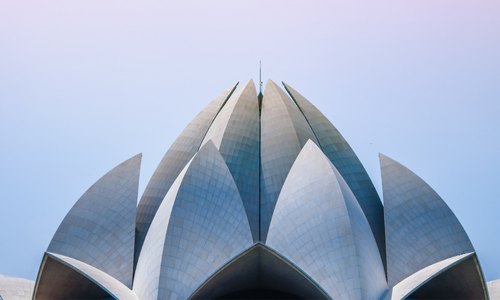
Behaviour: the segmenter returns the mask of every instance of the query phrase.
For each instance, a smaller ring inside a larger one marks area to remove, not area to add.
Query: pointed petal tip
[[[231,91],[229,93],[234,92],[238,86],[240,82],[238,80],[236,83],[232,84],[229,88],[224,91],[227,92],[229,91],[227,90]]]
[[[248,87],[253,87],[255,90],[255,84],[253,80],[254,79],[251,79],[247,81],[241,88],[242,89],[244,89]]]
[[[266,84],[266,90],[269,87],[271,87],[276,90],[279,91],[283,91],[283,90],[280,86],[270,79],[269,78]]]
[[[270,83],[274,85],[276,85],[276,83],[269,78],[266,84],[266,85]]]
[[[142,157],[142,153],[140,153],[124,161],[122,164],[128,164],[128,163],[136,165],[141,165]]]
[[[303,148],[303,149],[307,147],[313,147],[311,148],[316,149],[322,152],[321,150],[315,142],[310,139],[308,139]]]
[[[379,161],[381,162],[385,161],[386,163],[387,164],[398,163],[398,162],[391,158],[381,153],[379,153]]]
[[[389,166],[390,165],[395,165],[400,166],[406,169],[409,169],[397,161],[381,153],[379,153],[379,160],[380,168],[382,169]]]
[[[216,150],[217,151],[218,151],[213,141],[211,140],[213,139],[209,139],[199,150],[198,152],[203,151],[201,150],[206,148],[208,149],[212,149],[212,148]]]

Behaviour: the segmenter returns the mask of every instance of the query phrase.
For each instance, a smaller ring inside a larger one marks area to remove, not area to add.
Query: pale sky
[[[143,152],[140,187],[141,194],[157,165],[176,137],[198,112],[234,82],[258,81],[258,66],[262,59],[264,81],[286,82],[316,105],[341,132],[361,159],[380,194],[381,188],[378,153],[383,153],[409,168],[431,185],[455,213],[472,240],[487,280],[500,279],[500,196],[498,192],[500,184],[500,1],[423,0],[391,1],[122,1],[10,1],[0,1],[0,221],[0,274],[35,280],[43,254],[62,219],[77,200],[96,180],[121,162]]]

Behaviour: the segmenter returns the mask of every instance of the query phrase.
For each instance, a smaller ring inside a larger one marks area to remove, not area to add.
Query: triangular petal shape
[[[141,300],[186,298],[214,272],[227,262],[252,244],[252,236],[243,204],[236,185],[223,159],[213,143],[209,141],[200,150],[179,175],[166,195],[152,223],[139,258],[134,281],[134,289]]]
[[[7,300],[31,300],[32,298],[35,282],[25,279],[9,276],[4,275],[0,275],[0,299]]]
[[[384,300],[422,299],[470,299],[472,300],[487,299],[485,288],[481,273],[478,271],[479,267],[474,253],[466,253],[446,259],[431,265],[409,276],[394,286],[386,295]]]
[[[384,200],[385,222],[387,245],[387,271],[389,285],[393,286],[403,279],[420,270],[435,263],[454,256],[475,251],[466,233],[458,220],[451,210],[436,192],[419,177],[404,166],[380,153],[380,159]]]
[[[201,286],[197,290],[189,299],[229,299],[237,295],[241,299],[248,299],[252,298],[263,299],[271,298],[280,299],[290,298],[295,299],[299,297],[303,299],[329,299],[328,295],[306,274],[286,259],[268,247],[258,242],[257,244],[246,250],[225,265],[216,272]]]
[[[446,270],[425,283],[410,295],[409,298],[414,299],[456,299],[479,300],[488,300],[485,282],[476,256],[474,255]]]
[[[216,98],[193,119],[176,139],[159,164],[145,190],[137,207],[137,214],[136,225],[137,231],[135,245],[136,243],[135,263],[137,263],[137,259],[149,227],[155,215],[158,208],[170,187],[181,171],[196,153],[199,149],[205,135],[213,121],[238,84],[237,82]]]
[[[39,300],[48,299],[83,299],[107,299],[112,298],[118,300],[138,300],[134,292],[117,280],[104,272],[94,267],[73,258],[58,254],[47,252],[44,257],[33,299]]]
[[[272,81],[268,80],[262,101],[261,116],[261,239],[262,243],[266,241],[267,233],[277,200],[282,187],[288,173],[300,151],[305,144],[309,139],[318,144],[313,132],[302,114],[297,107],[284,91]]]
[[[49,246],[47,251],[68,256],[89,264],[114,277],[128,287],[132,286],[135,225],[135,215],[137,202],[140,165],[142,155],[139,154],[120,164],[101,178],[90,188],[85,192],[68,213],[56,232]],[[109,256],[110,251],[115,255]]]
[[[323,152],[330,160],[345,180],[358,201],[369,223],[375,237],[383,261],[385,266],[385,242],[384,217],[383,206],[376,190],[369,176],[357,156],[344,138],[337,129],[317,108],[298,92],[288,85],[284,83],[283,84],[305,117],[312,129],[318,141]]]
[[[250,80],[231,96],[220,112],[207,133],[202,144],[212,140],[224,159],[232,175],[239,190],[249,221],[254,241],[258,241],[259,237],[259,140],[259,110],[257,96],[253,80]]]
[[[285,182],[277,203],[269,231],[267,244],[286,257],[314,279],[334,299],[379,299],[387,288],[384,269],[372,232],[365,216],[354,195],[340,174],[329,160],[313,142],[309,141],[299,154]]]

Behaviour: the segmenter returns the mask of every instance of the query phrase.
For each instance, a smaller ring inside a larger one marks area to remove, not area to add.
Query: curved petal
[[[139,300],[134,292],[122,283],[106,273],[92,266],[78,260],[63,255],[47,252],[44,258],[37,283],[33,299],[102,299],[111,297],[117,300]]]
[[[376,190],[371,180],[363,166],[353,150],[334,125],[311,103],[304,97],[288,85],[284,83],[283,84],[307,120],[319,142],[321,148],[324,153],[330,160],[349,186],[360,205],[369,223],[377,243],[385,267],[385,240],[384,217],[383,206]]]
[[[278,200],[270,227],[267,244],[289,259],[313,278],[334,299],[379,299],[387,288],[384,270],[374,237],[366,218],[356,199],[346,183],[330,161],[314,143],[309,141],[301,151],[288,175]]]
[[[455,256],[441,261],[431,265],[411,275],[403,280],[392,288],[385,297],[384,300],[401,300],[409,298],[422,299],[469,299],[473,300],[486,299],[486,291],[482,282],[482,277],[478,269],[477,261],[474,252]]]
[[[279,292],[288,294],[293,297],[300,297],[304,299],[330,299],[324,290],[306,274],[285,258],[261,243],[257,243],[233,259],[218,270],[203,283],[188,299],[216,299],[220,298],[227,299],[236,293],[240,295],[244,293],[247,295],[251,293],[257,294],[261,293],[259,299],[262,299],[262,294],[270,291],[275,293]]]
[[[236,83],[229,88],[216,98],[193,119],[176,139],[159,164],[145,190],[137,207],[136,228],[137,228],[135,245],[135,264],[137,264],[138,257],[148,230],[160,204],[176,178],[185,166],[189,162],[199,149],[205,135],[210,126],[222,107],[233,92],[238,83]]]
[[[139,154],[120,164],[101,178],[90,188],[85,192],[68,213],[60,225],[48,247],[48,252],[60,254],[80,260],[101,270],[116,278],[128,287],[132,285],[135,224],[135,214],[137,201],[140,164],[142,155]],[[113,256],[109,257],[109,252],[114,249],[120,249]]]
[[[259,120],[259,110],[257,96],[253,80],[250,80],[231,96],[214,121],[203,141],[202,145],[211,139],[224,159],[230,171],[239,190],[249,221],[254,241],[258,241],[259,237]]]
[[[393,286],[400,281],[414,273],[432,264],[457,255],[475,251],[466,233],[456,217],[451,210],[435,191],[418,176],[402,165],[380,153],[380,158],[383,188],[387,246],[387,268],[389,285]]]
[[[301,149],[309,139],[318,144],[313,132],[304,117],[296,106],[283,90],[270,80],[268,80],[262,101],[261,116],[261,239],[262,243],[266,241],[267,233],[278,197],[287,175]]]
[[[145,240],[137,266],[134,282],[134,289],[141,300],[158,299],[187,298],[211,274],[232,258],[252,244],[252,236],[243,204],[235,183],[223,159],[213,143],[209,141],[200,150],[177,178],[160,206]]]
[[[0,275],[0,299],[7,300],[31,300],[32,298],[35,282],[25,279],[9,276],[4,275]]]

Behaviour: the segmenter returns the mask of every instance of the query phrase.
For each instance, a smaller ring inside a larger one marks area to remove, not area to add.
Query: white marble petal
[[[236,185],[226,164],[214,144],[210,140],[200,150],[180,174],[163,200],[151,225],[138,261],[134,283],[134,289],[141,300],[172,299],[186,299],[212,274],[231,259],[252,245],[252,236],[243,204]]]
[[[261,241],[265,243],[269,226],[274,210],[275,205],[284,182],[292,165],[305,143],[310,139],[319,145],[309,125],[304,117],[297,107],[284,91],[272,81],[268,80],[262,101],[261,116],[261,232]]]
[[[436,192],[419,177],[401,164],[381,154],[380,158],[382,178],[384,201],[387,254],[387,269],[389,286],[393,286],[403,279],[420,270],[439,261],[465,253],[474,252],[474,249],[465,231],[452,211]]]
[[[295,264],[318,283],[334,299],[379,299],[387,289],[384,269],[375,240],[367,220],[359,204],[343,178],[330,161],[312,141],[308,141],[297,158],[287,177],[277,203],[269,231],[267,244]]]
[[[120,164],[101,178],[85,192],[68,213],[57,230],[49,246],[47,251],[71,257],[93,266],[117,279],[130,288],[132,285],[136,211],[140,165],[142,155],[139,154]]]
[[[136,219],[137,227],[135,263],[137,263],[137,259],[141,248],[150,225],[164,197],[178,175],[199,149],[204,137],[213,121],[235,89],[238,83],[230,87],[217,97],[208,105],[191,121],[174,142],[161,161],[154,173],[145,190],[137,207],[137,217]]]

